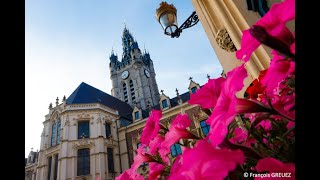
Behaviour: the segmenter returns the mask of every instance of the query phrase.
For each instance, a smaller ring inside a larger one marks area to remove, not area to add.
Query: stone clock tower
[[[113,49],[110,56],[110,62],[109,66],[110,70],[110,77],[112,81],[112,88],[111,92],[113,96],[133,106],[135,105],[143,110],[147,109],[149,103],[152,106],[159,104],[160,97],[158,88],[157,83],[155,77],[156,76],[154,68],[153,63],[148,52],[142,53],[139,47],[137,41],[133,37],[127,28],[125,26],[122,37],[123,54],[120,61],[118,60],[118,56],[114,54]]]

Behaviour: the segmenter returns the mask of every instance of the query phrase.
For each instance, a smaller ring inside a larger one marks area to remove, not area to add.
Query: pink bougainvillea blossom
[[[190,100],[187,102],[190,104],[198,104],[203,108],[214,108],[216,104],[219,97],[221,91],[221,87],[225,79],[221,77],[220,78],[214,79],[209,79],[207,83],[193,94],[190,95]]]
[[[146,124],[143,130],[141,136],[141,140],[140,138],[142,144],[148,145],[151,140],[157,136],[158,132],[160,129],[159,121],[162,115],[162,112],[158,110],[152,110],[152,111],[149,117],[146,122]]]
[[[282,177],[266,177],[260,178],[262,177],[256,177],[255,180],[261,179],[268,180],[280,180],[284,179],[293,180],[295,179],[295,165],[292,163],[284,163],[274,158],[267,157],[269,158],[266,158],[259,160],[256,166],[256,170],[259,172],[266,172],[266,171],[270,173],[279,173]],[[287,177],[283,177],[286,175],[287,175]]]
[[[210,126],[210,130],[208,136],[208,137],[213,145],[218,145],[222,142],[226,135],[228,130],[227,129],[228,125],[232,122],[236,114],[236,103],[237,99],[236,97],[236,93],[243,88],[243,81],[247,76],[247,72],[245,68],[243,63],[242,65],[234,69],[227,74],[227,79],[223,84],[219,98],[211,116],[208,118],[207,122]]]
[[[271,8],[255,25],[261,26],[261,27],[265,28],[268,34],[279,39],[283,42],[289,45],[293,43],[294,39],[291,33],[287,27],[286,28],[286,23],[291,20],[295,18],[295,0],[286,0],[281,3],[274,4]],[[260,42],[253,37],[248,30],[243,31],[243,35],[241,43],[241,49],[236,52],[236,57],[239,59],[243,59],[247,62],[255,49],[259,47]]]
[[[170,148],[173,144],[177,142],[181,139],[190,138],[190,139],[194,139],[196,138],[194,134],[190,133],[186,128],[190,126],[191,125],[191,121],[188,117],[187,114],[178,114],[176,118],[173,121],[168,131],[165,136],[165,140],[162,143],[161,147],[167,151],[166,153],[169,153]]]
[[[239,150],[231,150],[223,148],[224,149],[218,149],[212,146],[208,141],[204,140],[199,140],[193,149],[187,148],[183,154],[182,153],[181,161],[175,161],[175,163],[180,163],[182,164],[175,166],[175,170],[170,175],[168,179],[171,180],[177,180],[183,179],[187,180],[202,179],[206,179],[223,180],[227,176],[229,171],[235,170],[237,164],[243,164],[245,159],[243,152]]]

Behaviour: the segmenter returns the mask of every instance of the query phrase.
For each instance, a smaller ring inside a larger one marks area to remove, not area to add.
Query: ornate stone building
[[[195,92],[201,86],[190,79],[189,89],[185,92],[181,94],[176,90],[177,96],[172,98],[165,95],[164,90],[159,93],[155,75],[156,75],[150,55],[148,52],[141,53],[137,41],[136,42],[129,31],[125,26],[122,37],[123,47],[123,54],[120,62],[112,50],[110,57],[110,63],[109,67],[112,81],[112,96],[85,83],[81,83],[68,98],[64,97],[60,103],[58,97],[54,105],[50,104],[48,113],[43,123],[44,127],[41,136],[40,150],[35,161],[31,164],[26,163],[26,179],[37,180],[95,180],[99,175],[101,180],[113,179],[125,170],[129,168],[132,163],[135,152],[139,144],[139,137],[152,108],[164,111],[162,119],[163,123],[170,122],[180,112],[187,113],[194,122],[191,128],[199,128],[202,126],[208,133],[208,127],[202,120],[207,119],[206,114],[197,107],[188,105],[190,94]],[[182,152],[179,145],[174,145],[172,151],[172,157]],[[142,166],[141,171],[147,171],[146,166]]]
[[[32,151],[34,150],[32,148],[28,156],[29,157],[25,159],[25,180],[36,180],[36,169],[38,161],[38,153],[39,155],[38,151],[36,152]]]
[[[85,83],[81,83],[68,98],[63,98],[61,103],[57,97],[55,105],[50,104],[48,113],[43,123],[44,127],[41,136],[40,150],[35,161],[26,161],[26,179],[37,180],[78,180],[82,179],[95,180],[99,175],[101,180],[113,179],[131,166],[135,155],[135,151],[139,145],[140,136],[151,109],[162,110],[163,114],[161,121],[163,123],[171,122],[178,113],[186,113],[192,121],[190,130],[205,135],[209,132],[209,127],[205,122],[208,116],[199,106],[188,104],[189,96],[201,87],[190,78],[189,88],[181,93],[176,89],[176,97],[168,97],[163,91],[159,92],[155,76],[155,71],[149,52],[141,52],[137,42],[127,28],[124,28],[122,37],[123,53],[120,59],[112,50],[109,67],[112,84],[112,96]],[[225,72],[226,73],[241,63],[235,57],[235,50],[240,48],[241,31],[248,28],[267,11],[270,4],[259,6],[254,3],[263,3],[263,0],[256,1],[224,0],[192,0],[193,4],[201,22]],[[247,81],[251,83],[252,79],[258,76],[260,70],[267,68],[270,60],[270,53],[267,47],[260,47],[254,53],[247,68],[251,76]],[[176,144],[171,147],[171,157],[181,153],[180,145]],[[142,173],[149,170],[144,164],[140,169]],[[32,153],[27,157],[35,157]]]

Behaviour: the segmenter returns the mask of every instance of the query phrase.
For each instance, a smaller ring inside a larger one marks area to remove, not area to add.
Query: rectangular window
[[[105,123],[106,136],[107,138],[111,136],[111,127],[109,123]]]
[[[162,107],[163,109],[168,107],[168,105],[167,100],[163,100],[162,103]]]
[[[135,119],[139,119],[140,117],[140,112],[138,111],[136,112],[135,113]]]
[[[90,137],[89,122],[90,121],[81,121],[79,122],[78,123],[78,139],[82,139],[82,137],[88,138]]]
[[[114,167],[113,152],[113,148],[107,148],[107,152],[108,162],[108,168],[109,172],[114,172]]]
[[[171,153],[172,157],[174,157],[180,154],[182,154],[181,148],[179,144],[175,144],[171,146]]]
[[[77,165],[77,176],[86,175],[90,174],[90,149],[88,148],[84,149],[80,149],[78,150]]]
[[[57,176],[58,166],[58,155],[59,154],[55,155],[55,159],[54,170],[54,175],[53,180],[57,180]]]
[[[200,121],[200,126],[202,131],[205,136],[207,136],[208,133],[210,129],[210,127],[205,121],[207,120],[202,120],[204,121]]]
[[[51,173],[51,169],[52,157],[49,157],[48,160],[48,173],[47,180],[50,180]]]

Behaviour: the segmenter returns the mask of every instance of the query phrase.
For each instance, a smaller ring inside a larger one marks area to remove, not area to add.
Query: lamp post
[[[182,25],[178,28],[177,17],[177,9],[172,5],[174,4],[168,4],[165,2],[161,2],[159,7],[156,11],[156,17],[158,21],[162,27],[164,31],[164,34],[168,35],[172,38],[176,37],[177,39],[182,31],[182,30],[193,26],[199,22],[198,15],[197,17],[196,11],[193,12]]]

